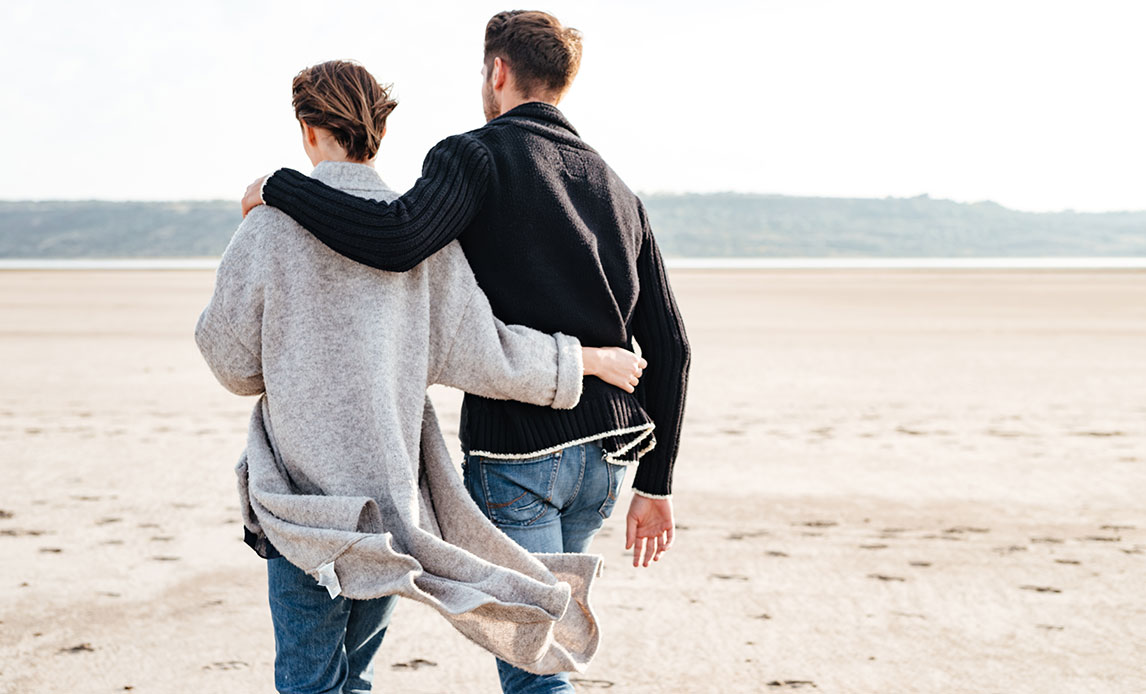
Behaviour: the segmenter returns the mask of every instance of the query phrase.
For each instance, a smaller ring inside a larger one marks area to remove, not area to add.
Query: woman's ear
[[[304,138],[309,145],[313,147],[317,146],[317,132],[315,128],[304,122],[300,121],[303,131]]]

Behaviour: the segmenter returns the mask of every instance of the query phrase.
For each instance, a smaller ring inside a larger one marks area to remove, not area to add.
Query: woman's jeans
[[[626,467],[606,462],[601,444],[592,442],[566,448],[550,455],[524,460],[502,460],[470,455],[465,460],[464,476],[467,489],[483,513],[499,528],[528,551],[540,553],[585,552],[594,536],[611,513],[620,491]],[[499,660],[497,664],[503,692],[509,694],[570,693],[574,691],[567,674],[536,676]]]
[[[280,694],[358,694],[371,691],[373,675],[372,661],[383,640],[397,597],[390,596],[369,600],[352,600],[339,595],[332,599],[324,586],[283,557],[267,560],[269,598],[276,646],[275,669],[275,686]]]

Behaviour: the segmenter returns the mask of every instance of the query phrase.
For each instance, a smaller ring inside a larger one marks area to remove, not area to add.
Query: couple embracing
[[[246,451],[237,468],[247,542],[267,561],[269,597],[276,644],[275,681],[280,693],[369,692],[373,666],[398,595],[424,602],[495,656],[504,692],[572,692],[566,672],[582,670],[596,651],[600,635],[588,595],[602,560],[585,553],[630,476],[635,494],[627,514],[626,542],[636,567],[657,560],[673,544],[672,473],[679,437],[690,358],[684,329],[643,205],[556,108],[580,67],[581,36],[546,13],[514,11],[496,14],[486,26],[482,92],[486,126],[442,141],[429,152],[416,185],[402,196],[388,188],[372,167],[395,102],[370,73],[357,64],[335,60],[305,69],[293,81],[293,104],[313,172],[308,176],[285,168],[251,185],[243,202],[245,218],[220,262],[215,291],[196,328],[196,341],[218,379],[235,393],[262,395],[252,414]],[[452,464],[425,389],[435,382],[465,390],[460,431],[465,457],[460,478]],[[647,361],[630,351],[635,339]]]

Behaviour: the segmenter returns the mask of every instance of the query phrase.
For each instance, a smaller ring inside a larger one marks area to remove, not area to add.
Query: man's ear
[[[499,57],[495,57],[493,64],[493,71],[491,77],[491,86],[496,90],[500,90],[504,88],[508,75],[508,65]]]

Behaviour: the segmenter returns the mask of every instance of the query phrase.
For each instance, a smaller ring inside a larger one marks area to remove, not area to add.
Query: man
[[[562,411],[465,395],[460,435],[466,452],[466,486],[487,516],[521,545],[534,552],[582,552],[611,511],[627,464],[637,464],[633,500],[627,516],[626,548],[633,548],[633,566],[657,561],[673,542],[672,470],[678,448],[690,354],[683,324],[642,204],[556,108],[578,71],[581,52],[580,34],[546,13],[515,11],[496,14],[486,26],[482,89],[487,126],[443,140],[428,153],[421,178],[409,192],[393,202],[373,202],[347,195],[295,171],[283,169],[251,185],[244,200],[244,212],[264,202],[287,213],[330,248],[354,260],[384,270],[405,272],[457,237],[495,313],[505,321],[576,336],[586,345],[631,345],[635,337],[650,362],[633,394],[587,377],[579,406]],[[573,691],[565,675],[535,676],[498,661],[503,691]]]

